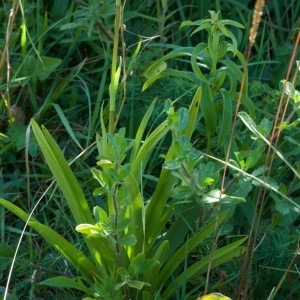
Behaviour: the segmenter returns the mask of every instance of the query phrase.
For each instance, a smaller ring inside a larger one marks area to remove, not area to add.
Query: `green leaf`
[[[61,59],[51,57],[43,56],[36,57],[32,56],[29,56],[27,62],[27,68],[29,72],[30,75],[36,76],[42,81],[48,78],[57,68],[60,65],[62,61]]]
[[[57,144],[48,131],[44,128],[41,130],[35,121],[32,118],[31,123],[32,128],[45,159],[62,192],[70,210],[77,224],[93,224],[94,221],[87,202],[81,188],[67,162]],[[92,239],[85,238],[89,250],[95,263],[97,263],[100,268],[103,262],[101,262],[101,254],[100,244]]]
[[[121,267],[117,269],[117,273],[120,275],[122,280],[125,281],[130,277],[130,276],[126,268],[125,267]]]
[[[199,26],[192,32],[191,36],[192,35],[202,30],[207,28],[211,28],[211,24],[210,20],[204,19],[206,20],[201,20],[193,22],[191,21],[185,21],[181,23],[180,29],[187,26]]]
[[[95,218],[96,222],[102,223],[106,224],[109,219],[109,217],[106,211],[102,208],[98,206],[95,206],[93,210],[93,211]]]
[[[268,137],[271,132],[271,131],[273,127],[273,122],[268,119],[264,118],[263,118],[259,125],[257,127],[259,131],[263,136]]]
[[[120,238],[119,241],[121,245],[126,247],[127,246],[131,246],[135,245],[137,241],[136,237],[132,234],[129,234],[125,235],[126,236]]]
[[[56,180],[58,185],[62,191],[74,218],[77,224],[86,223],[90,224],[94,222],[86,200],[81,188],[67,162],[58,146],[55,141],[49,133],[43,126],[42,131],[32,118],[31,124],[38,143],[48,165]]]
[[[156,103],[156,99],[154,100],[153,100],[147,111],[143,117],[143,118],[140,124],[139,124],[137,132],[135,138],[133,148],[131,153],[130,162],[132,163],[136,157],[137,153],[139,150],[142,144],[142,140],[144,136],[145,131],[150,118]]]
[[[154,77],[159,75],[161,72],[167,68],[167,65],[165,61],[160,61],[159,63],[153,64],[148,68],[144,75],[147,79],[150,79]]]
[[[145,273],[150,271],[157,266],[159,262],[157,260],[153,259],[151,259],[147,258],[144,262],[140,270],[141,273]]]
[[[190,187],[188,186],[177,186],[172,189],[170,193],[170,197],[179,201],[183,201],[190,198],[193,194],[193,193]],[[173,171],[172,174],[174,174],[175,175]]]
[[[24,125],[18,124],[14,124],[14,126],[10,127],[8,130],[8,134],[11,140],[15,145],[17,151],[24,149],[26,144],[28,143],[28,150],[31,157],[35,157],[37,154],[38,150],[38,146],[34,135],[30,134],[30,136],[27,131],[29,131],[30,129],[31,128]]]
[[[154,193],[150,201],[147,205],[145,209],[145,224],[148,224],[145,228],[145,254],[149,251],[164,227],[165,223],[169,219],[172,212],[171,208],[166,208],[166,203],[169,199],[171,191],[177,179],[171,174],[170,170],[163,169],[161,173]],[[202,98],[202,87],[200,86],[197,90],[195,94],[191,104],[189,108],[189,114],[188,123],[181,134],[188,136],[186,137],[190,139],[195,129],[196,124],[198,119],[198,113],[200,106]],[[173,147],[171,147],[168,152],[167,157],[169,156],[173,159],[174,151]]]
[[[178,109],[179,118],[178,127],[178,131],[181,132],[186,126],[188,122],[188,116],[189,118],[188,110],[186,108],[182,107]]]
[[[217,116],[215,104],[214,104],[212,96],[212,92],[209,85],[205,84],[204,88],[203,89],[203,102],[202,100],[200,104],[201,106],[201,111],[203,115],[205,121],[207,133],[208,136],[212,136],[216,131],[217,123]]]
[[[276,194],[275,198],[274,195],[272,195],[275,200],[275,207],[278,212],[283,216],[290,214],[292,207],[285,201],[282,200],[284,199],[280,199]]]
[[[243,177],[238,180],[237,184],[234,185],[233,192],[231,195],[232,196],[241,197],[244,199],[249,193],[252,189],[253,188],[251,182],[248,178],[244,177]]]
[[[212,60],[212,65],[213,71],[216,70],[216,66],[218,58],[218,51],[219,37],[219,33],[217,32],[213,32],[208,38],[208,47],[210,56]]]
[[[221,21],[220,19],[219,24],[224,26],[225,25],[229,25],[234,26],[238,28],[244,29],[245,28],[241,23],[228,19],[224,19],[222,20]]]
[[[178,76],[194,80],[197,80],[193,74],[189,72],[165,69],[158,74],[160,75],[156,75],[146,80],[144,84],[142,89],[143,91],[145,90],[157,80],[164,77],[169,76]],[[148,69],[152,69],[154,70],[163,62],[169,59],[176,58],[182,56],[191,56],[194,51],[194,47],[179,47],[156,61],[152,64],[150,65]]]
[[[140,191],[140,187],[135,177],[130,173],[125,180],[126,180],[127,184],[122,187],[128,190],[131,201],[131,205],[128,206],[127,209],[128,218],[131,220],[131,224],[129,228],[129,232],[135,236],[136,242],[134,245],[127,247],[127,252],[130,257],[134,257],[141,252],[144,246],[145,224],[143,222],[143,199]]]
[[[173,77],[178,77],[187,79],[194,83],[196,83],[198,86],[201,82],[200,83],[199,78],[192,72],[186,71],[182,71],[171,69],[166,69],[160,73],[160,75],[155,76],[147,80],[146,81],[143,85],[142,91],[144,91],[156,81],[159,79],[172,76]]]
[[[131,263],[130,266],[133,270],[134,274],[138,274],[140,271],[145,261],[145,255],[142,253],[137,254],[134,258],[133,258]]]
[[[96,188],[93,192],[93,196],[96,196],[101,195],[105,193],[106,193],[106,188],[102,187],[100,187]]]
[[[144,169],[146,168],[147,164],[148,161],[152,153],[152,152],[157,144],[167,133],[171,128],[167,121],[165,121],[156,127],[156,128],[145,140],[143,144],[140,148],[136,156],[136,157],[132,163],[132,168],[131,173],[139,183],[142,174],[144,173]]]
[[[225,41],[221,41],[218,45],[217,52],[218,50],[218,59],[220,59],[224,57],[228,50],[228,43]]]
[[[141,281],[135,280],[128,280],[127,282],[128,286],[136,289],[141,290],[145,285],[148,286],[150,285],[146,283]]]
[[[87,235],[94,234],[100,234],[102,232],[101,227],[90,224],[81,224],[77,225],[76,228],[75,228],[77,232]]]
[[[76,289],[89,294],[92,294],[90,290],[84,285],[80,279],[68,278],[70,277],[62,276],[57,276],[59,277],[50,278],[43,281],[38,284],[59,288],[69,288]]]
[[[198,64],[198,60],[201,56],[201,53],[203,56],[203,52],[207,47],[208,46],[204,43],[201,43],[194,47],[191,58],[191,65],[194,72],[196,74],[200,81],[205,83],[209,84],[209,82],[200,69]]]
[[[213,88],[216,90],[219,90],[222,86],[227,76],[227,72],[226,68],[222,67],[223,68],[218,69],[216,75],[214,79],[214,84]]]
[[[53,106],[55,109],[62,122],[62,123],[66,129],[71,138],[78,147],[82,150],[84,150],[83,149],[76,137],[64,113],[58,104],[54,103]]]
[[[225,141],[232,129],[232,117],[233,113],[232,108],[232,100],[229,93],[225,90],[220,90],[221,94],[223,98],[223,114],[222,118],[221,129],[218,136],[218,146],[219,148],[223,145]]]
[[[151,263],[151,268],[143,269],[143,280],[148,283],[151,284],[151,290],[153,291],[157,288],[157,284],[162,284],[158,282],[158,275],[161,267],[169,250],[169,241],[165,240],[159,243],[158,247],[155,251],[154,255],[152,256],[152,252],[149,256],[150,257],[154,257],[151,259],[150,265]]]
[[[158,264],[157,260],[148,258],[146,259],[145,260],[145,256],[143,253],[139,253],[132,261],[130,266],[133,270],[135,275],[136,274],[143,274],[150,271],[151,270]]]

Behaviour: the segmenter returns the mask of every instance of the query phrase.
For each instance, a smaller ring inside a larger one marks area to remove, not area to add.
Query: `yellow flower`
[[[232,299],[219,293],[210,293],[212,294],[205,295],[201,297],[199,297],[195,300],[230,300]]]

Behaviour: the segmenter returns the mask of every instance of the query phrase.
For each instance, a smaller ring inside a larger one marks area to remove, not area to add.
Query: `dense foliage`
[[[70,1],[15,0],[3,2],[1,7],[0,122],[0,295],[7,299],[195,299],[209,293],[204,299],[221,299],[217,291],[233,299],[300,299],[299,275],[300,183],[299,144],[300,58],[299,41],[300,1],[266,1],[254,45],[250,48],[248,41],[256,1],[245,0],[191,1],[187,4],[180,0],[115,1],[109,0]]]

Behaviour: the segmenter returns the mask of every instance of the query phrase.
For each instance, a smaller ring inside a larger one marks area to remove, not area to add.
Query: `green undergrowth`
[[[5,1],[0,9],[1,76],[0,131],[0,296],[12,299],[194,299],[207,293],[219,292],[234,299],[291,299],[299,299],[299,180],[300,176],[299,153],[299,48],[291,64],[293,70],[287,83],[283,80],[286,76],[299,28],[300,2],[268,1],[249,62],[245,60],[254,1],[192,1],[188,4],[181,0],[157,1],[58,1]],[[282,130],[274,148],[269,142],[282,93],[285,100],[291,98],[286,107],[286,118],[276,127]],[[243,264],[248,258],[248,250],[252,255],[248,270],[243,270]],[[234,119],[241,92],[241,105],[234,128]],[[231,137],[232,142],[225,174],[224,168]],[[241,91],[243,75],[246,83]],[[274,157],[268,155],[269,146]]]

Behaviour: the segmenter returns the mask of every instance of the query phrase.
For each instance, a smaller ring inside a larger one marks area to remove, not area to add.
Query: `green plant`
[[[239,94],[238,87],[242,80],[243,76],[241,69],[246,67],[246,63],[242,53],[238,51],[236,38],[227,27],[232,26],[243,28],[243,26],[235,21],[219,19],[219,13],[210,10],[211,18],[195,22],[187,21],[183,22],[181,28],[187,26],[197,26],[191,35],[195,35],[201,31],[206,31],[207,35],[207,42],[200,42],[194,47],[176,47],[176,49],[154,62],[147,70],[147,74],[151,74],[143,85],[144,90],[160,78],[172,76],[178,76],[192,81],[197,85],[201,85],[203,89],[203,96],[204,100],[200,102],[201,110],[201,115],[205,121],[205,136],[207,140],[207,151],[211,152],[213,147],[219,148],[227,145],[232,122],[233,108],[234,101],[237,101]],[[184,71],[165,68],[159,72],[154,72],[161,64],[167,60],[180,57],[190,57],[190,62],[192,71]],[[254,115],[254,106],[248,95],[248,82],[246,77],[243,91],[242,102],[252,116]],[[212,139],[217,133],[217,141],[212,145]],[[236,62],[236,57],[240,65]]]
[[[175,132],[181,130],[188,138],[191,134],[194,128],[201,95],[200,87],[191,105],[189,112],[184,113],[183,121],[171,106],[167,112],[169,118],[159,126],[141,143],[145,127],[154,105],[150,107],[143,120],[135,140],[128,143],[122,130],[114,135],[107,134],[103,126],[102,135],[98,142],[100,169],[96,168],[92,169],[93,176],[100,182],[101,186],[94,194],[107,194],[107,210],[99,207],[94,207],[94,219],[91,214],[84,196],[81,190],[56,143],[46,130],[41,131],[35,122],[31,123],[38,142],[46,160],[63,193],[77,225],[76,229],[83,234],[92,259],[91,260],[53,230],[32,218],[27,213],[1,198],[1,204],[12,211],[25,221],[71,262],[82,276],[75,279],[64,277],[49,279],[43,283],[51,286],[70,287],[76,288],[96,298],[103,299],[119,297],[123,294],[127,300],[136,294],[133,290],[141,290],[143,298],[147,299],[162,293],[163,298],[169,299],[174,293],[170,280],[173,273],[185,259],[186,255],[203,240],[209,237],[228,215],[228,210],[222,213],[208,225],[186,240],[186,235],[192,225],[191,221],[196,220],[197,215],[192,209],[185,217],[184,221],[190,224],[175,235],[171,235],[167,238],[159,238],[164,232],[165,225],[172,216],[177,205],[187,205],[177,201],[167,204],[173,185],[178,181],[168,169],[163,169],[155,191],[151,198],[146,203],[142,196],[143,176],[143,170],[146,165],[150,155],[158,141],[171,129]],[[214,251],[212,258],[213,265],[217,265],[241,253],[242,249],[239,245],[246,239],[244,238]],[[178,275],[176,281],[179,286],[183,285],[183,280],[187,280],[196,273],[203,272],[207,269],[210,259],[206,257],[191,267],[187,269],[185,273]],[[174,157],[175,140],[170,147],[166,160]],[[173,226],[176,226],[176,222],[183,223],[179,217]],[[128,163],[123,163],[127,156]],[[130,157],[126,154],[132,151]],[[179,126],[180,130],[175,128]]]
[[[179,47],[163,57],[149,67],[148,72],[153,75],[148,78],[144,86],[145,90],[159,78],[174,76],[179,76],[195,82],[203,86],[204,94],[201,109],[206,125],[201,132],[207,139],[207,147],[204,152],[214,152],[213,156],[204,155],[215,161],[222,161],[216,158],[221,154],[217,149],[224,145],[224,152],[228,151],[228,123],[232,132],[232,148],[230,140],[229,145],[230,151],[227,159],[231,157],[231,164],[235,159],[242,169],[234,169],[239,173],[234,173],[228,176],[224,171],[225,192],[234,189],[236,180],[241,177],[241,171],[248,171],[243,173],[247,182],[248,194],[253,189],[247,198],[246,202],[241,205],[251,225],[249,232],[257,237],[264,238],[263,233],[270,234],[266,229],[269,222],[274,226],[281,224],[292,224],[298,217],[299,205],[294,197],[286,194],[285,185],[279,186],[272,176],[277,177],[281,172],[271,173],[267,165],[269,156],[263,152],[267,144],[280,158],[274,162],[278,168],[283,160],[286,165],[283,170],[292,171],[294,179],[298,178],[298,170],[283,157],[267,140],[273,125],[271,120],[264,118],[259,118],[255,111],[254,104],[248,97],[248,90],[247,65],[243,58],[235,52],[237,42],[234,37],[226,32],[225,25],[238,25],[226,20],[218,20],[218,15],[211,11],[211,20],[202,20],[198,22],[184,22],[183,25],[198,25],[193,34],[206,28],[209,33],[208,43],[200,43],[195,48]],[[160,73],[153,72],[167,60],[180,57],[191,57],[191,66],[194,73],[164,68]],[[237,100],[239,96],[251,116],[260,120],[260,125],[256,125],[246,113],[239,113],[240,120],[236,123],[238,127],[231,128],[232,105],[231,100]],[[256,199],[257,195],[266,195],[266,189],[270,190],[270,197],[275,203],[275,215],[262,221],[264,225],[260,226],[261,216],[271,209],[268,204],[264,210],[264,200]],[[254,138],[247,135],[244,139],[240,119],[253,132],[253,128],[260,137],[253,143],[249,140]],[[234,62],[234,54],[236,54],[244,70],[244,74]],[[223,105],[220,104],[220,96],[227,93],[231,96],[227,100],[223,97]],[[257,12],[261,11],[264,5],[264,1],[257,1],[258,5]],[[298,121],[288,125],[282,124],[283,129],[287,127],[294,128]],[[215,112],[222,106],[223,118]],[[218,56],[218,51],[222,50],[224,44],[226,51]],[[260,23],[260,16],[256,15],[256,25]],[[227,42],[226,38],[231,39],[232,44]],[[237,92],[236,88],[241,86],[241,90]],[[294,109],[290,117],[298,110]],[[256,179],[250,183],[249,178]],[[221,77],[220,85],[216,84]],[[218,79],[217,72],[222,75]],[[295,140],[287,138],[291,141],[295,144]],[[294,239],[293,247],[297,247]],[[217,132],[217,138],[212,137]],[[279,91],[272,96],[279,95]],[[205,88],[209,91],[206,95]],[[265,113],[265,105],[262,112]],[[231,171],[234,166],[230,165]],[[223,195],[221,191],[218,196]],[[251,284],[247,281],[246,285]],[[254,253],[254,248],[251,257]]]
[[[134,143],[127,144],[123,130],[112,136],[115,125],[115,102],[120,80],[121,64],[117,69],[117,54],[115,46],[113,53],[110,92],[110,112],[108,134],[105,128],[103,117],[101,122],[102,136],[98,143],[101,170],[92,169],[93,174],[102,186],[96,193],[101,194],[106,192],[108,204],[107,212],[99,207],[94,209],[94,219],[92,218],[82,192],[56,144],[47,131],[42,132],[32,120],[33,130],[50,168],[63,192],[76,223],[78,231],[86,235],[85,240],[93,258],[92,262],[51,229],[40,224],[35,220],[31,221],[26,213],[2,199],[2,204],[8,207],[25,220],[52,244],[59,243],[62,252],[74,265],[78,265],[79,271],[90,285],[93,277],[96,282],[101,282],[102,287],[95,290],[84,289],[79,282],[76,288],[98,294],[102,297],[110,297],[122,287],[127,299],[129,295],[129,288],[139,288],[150,285],[145,291],[149,297],[162,290],[167,298],[175,292],[170,287],[166,288],[172,274],[185,259],[185,255],[190,251],[202,240],[211,234],[228,213],[224,213],[214,220],[205,236],[201,231],[193,236],[186,245],[183,241],[198,216],[188,203],[193,196],[202,197],[213,179],[202,177],[197,184],[190,183],[191,190],[181,203],[177,198],[168,203],[173,186],[179,182],[186,182],[190,172],[195,172],[199,159],[188,143],[194,130],[202,92],[201,86],[197,91],[189,111],[182,109],[176,114],[170,102],[165,108],[169,118],[159,125],[145,140],[141,147],[142,137],[154,106],[154,102],[146,114],[137,133]],[[170,129],[172,133],[173,141],[165,158],[166,163],[157,182],[157,186],[145,209],[142,193],[144,169],[155,146],[166,134]],[[187,275],[177,277],[177,284],[182,286],[183,280],[187,280],[197,271],[205,271],[204,267],[215,257],[219,259],[218,263],[231,257],[239,251],[237,247],[243,240],[214,252],[213,256],[187,270]],[[188,213],[175,221],[173,229],[181,225],[180,235],[169,234],[164,238],[159,238],[164,232],[165,225],[178,209],[181,205]],[[118,44],[118,31],[121,16],[120,3],[116,3],[117,11],[115,38],[114,45]],[[150,269],[141,270],[145,260],[158,275],[148,273]],[[129,163],[122,165],[130,149],[131,151]],[[178,176],[179,168],[187,172],[186,177]],[[57,284],[56,280],[48,280],[46,284]],[[65,287],[71,284],[70,280],[65,278]],[[185,157],[185,152],[190,152],[191,156]],[[111,255],[111,250],[115,250],[115,256]],[[154,222],[153,215],[159,220]],[[178,190],[183,189],[179,184]],[[83,260],[82,264],[77,261]]]
[[[141,294],[144,300],[159,297],[169,299],[196,274],[203,273],[207,270],[241,254],[245,249],[240,246],[246,238],[239,239],[218,249],[213,248],[209,254],[193,265],[182,270],[178,269],[186,260],[187,255],[205,239],[211,239],[218,228],[228,216],[229,210],[219,209],[204,221],[206,225],[202,225],[192,234],[199,215],[200,208],[221,201],[220,192],[214,188],[218,181],[218,172],[212,163],[203,164],[201,155],[192,147],[190,140],[195,129],[199,108],[203,108],[202,86],[198,87],[188,111],[185,107],[175,111],[171,101],[167,101],[164,108],[167,118],[145,137],[146,127],[155,105],[155,101],[151,104],[140,124],[134,140],[127,140],[124,128],[114,134],[115,118],[115,102],[120,80],[121,64],[117,68],[116,51],[113,55],[112,80],[110,86],[110,120],[107,132],[102,112],[101,117],[101,136],[97,137],[98,159],[97,168],[92,168],[93,176],[101,186],[95,190],[94,194],[106,198],[107,207],[94,206],[92,215],[82,191],[58,146],[45,128],[40,129],[34,120],[30,121],[33,131],[46,161],[64,196],[77,225],[76,230],[83,234],[90,258],[81,252],[69,242],[49,227],[42,224],[14,205],[2,199],[0,203],[25,221],[71,262],[81,275],[77,278],[60,277],[44,280],[43,284],[52,286],[78,289],[91,297],[102,299],[122,298],[129,299]],[[168,150],[164,156],[165,161],[153,193],[148,200],[143,198],[144,179],[150,176],[144,173],[150,157],[156,146],[168,132],[171,132],[171,142]],[[213,90],[218,89],[216,81],[216,58],[213,54],[214,48],[209,50],[213,59],[208,61],[215,67],[212,77]],[[234,199],[243,200],[245,196],[222,196],[225,203]],[[174,222],[170,230],[166,230],[165,225],[173,217]],[[194,60],[194,70],[201,79],[205,78],[197,68]],[[213,30],[210,37],[216,37]],[[210,89],[204,85],[207,94]],[[207,85],[209,81],[205,79]]]
[[[2,1],[0,45],[3,50],[0,66],[1,79],[0,126],[0,196],[4,203],[26,220],[30,220],[31,228],[0,204],[0,295],[6,292],[6,299],[43,297],[49,299],[77,299],[81,297],[128,297],[141,299],[146,297],[196,300],[197,296],[217,291],[234,298],[298,298],[297,275],[299,213],[299,161],[298,104],[299,77],[283,83],[283,89],[294,101],[293,105],[286,104],[283,115],[287,112],[289,117],[276,126],[280,111],[278,82],[286,71],[299,19],[300,2],[266,2],[267,15],[262,15],[262,25],[256,33],[258,38],[247,64],[232,49],[245,50],[251,24],[252,2],[231,0],[185,4],[182,0],[125,2],[119,1],[56,1],[17,1]],[[245,255],[225,261],[231,254],[226,255],[240,236],[249,235]],[[37,141],[26,126],[33,115],[42,128],[32,121],[32,127],[39,138],[39,144],[49,155],[44,155],[47,163],[41,162]],[[241,99],[247,112],[235,116],[236,124],[230,126],[237,99],[240,85],[243,91]],[[256,10],[256,28],[265,2],[257,1],[262,7]],[[188,128],[188,120],[192,114],[195,119],[193,130]],[[266,153],[275,140],[274,157]],[[13,276],[7,281],[8,268],[12,261]],[[242,22],[245,30],[230,21],[223,18]],[[186,22],[178,31],[178,25],[185,20],[199,20],[199,22]],[[32,228],[36,228],[50,243],[46,243]],[[195,99],[191,107],[191,99],[195,96],[201,99],[199,108]],[[197,26],[190,37],[188,32],[190,26]],[[246,81],[244,87],[241,78],[243,67]],[[140,93],[144,78],[146,91]],[[219,51],[227,47],[227,52],[222,56]],[[217,292],[203,297],[221,296]],[[52,139],[64,153],[63,158]],[[223,154],[232,148],[225,160]],[[114,23],[116,10],[119,20]],[[229,135],[232,129],[232,147]],[[18,242],[15,257],[13,251]]]

